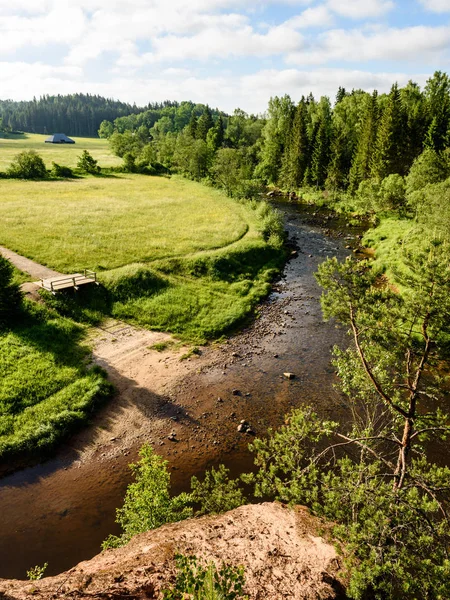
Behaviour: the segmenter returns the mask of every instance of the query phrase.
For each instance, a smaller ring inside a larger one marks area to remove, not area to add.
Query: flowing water
[[[319,303],[320,291],[313,277],[319,263],[327,257],[336,256],[342,259],[350,252],[343,247],[350,242],[344,240],[360,232],[323,212],[317,216],[312,208],[300,205],[278,203],[284,213],[289,237],[298,245],[298,254],[290,260],[257,322],[235,338],[231,344],[244,349],[226,367],[218,366],[195,378],[192,385],[196,400],[224,395],[224,390],[234,387],[250,393],[239,398],[239,413],[246,416],[258,434],[263,434],[269,426],[277,426],[291,407],[306,403],[314,406],[321,414],[338,419],[345,419],[345,401],[333,387],[335,379],[330,363],[330,351],[333,345],[345,343],[343,333],[332,324],[323,322]],[[137,450],[132,448],[130,454],[110,462],[81,464],[67,444],[58,457],[44,464],[25,469],[0,480],[0,505],[1,525],[0,548],[0,577],[23,579],[31,566],[49,563],[46,575],[56,574],[98,553],[101,541],[110,533],[116,533],[115,508],[121,505],[126,487],[130,480],[128,465]],[[170,460],[174,493],[187,488],[191,475],[200,473],[209,465],[224,462],[235,474],[251,467],[251,457],[247,449],[248,437],[236,434],[236,423],[231,422],[216,445],[207,444],[200,452],[173,453]],[[224,422],[230,420],[223,416],[231,409],[225,405],[220,417]],[[295,379],[289,381],[282,375],[286,372],[295,373]]]

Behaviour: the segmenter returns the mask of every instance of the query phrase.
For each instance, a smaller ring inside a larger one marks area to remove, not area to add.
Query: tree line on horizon
[[[149,103],[146,107],[142,107],[96,95],[78,93],[67,95],[44,95],[38,99],[34,98],[30,101],[0,100],[0,130],[7,132],[17,131],[44,134],[51,134],[57,132],[63,132],[69,135],[84,137],[96,137],[101,122],[105,120],[113,120],[117,118],[141,113],[150,109],[160,116],[164,107],[177,104],[169,101],[158,103]]]

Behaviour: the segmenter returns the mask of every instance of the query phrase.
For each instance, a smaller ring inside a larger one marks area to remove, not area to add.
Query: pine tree
[[[339,86],[338,91],[336,97],[335,104],[337,104],[343,100],[346,97],[347,93],[344,87]]]
[[[206,106],[202,114],[198,120],[196,135],[197,138],[206,141],[206,139],[208,132],[214,125],[210,108]]]
[[[390,174],[395,173],[402,175],[406,174],[405,150],[407,146],[407,123],[406,116],[401,97],[397,84],[393,84],[388,100],[381,117],[377,135],[375,150],[372,157],[371,166],[371,176],[380,181]]]
[[[312,183],[318,188],[323,186],[325,182],[330,155],[331,127],[331,106],[328,98],[323,97],[319,104],[318,120],[315,125],[315,134],[311,146],[312,155],[311,158],[311,175]]]
[[[283,186],[289,189],[296,189],[302,185],[303,180],[308,159],[308,141],[306,123],[306,115],[307,111],[304,96],[302,98],[295,110],[282,162],[282,174],[281,174]]]
[[[350,171],[350,191],[354,193],[357,189],[360,182],[369,177],[370,171],[370,164],[376,138],[378,119],[378,92],[375,90],[372,95],[367,97],[361,121],[361,131],[355,155],[353,159]]]
[[[450,124],[450,79],[447,74],[437,71],[427,82],[425,89],[426,106],[430,124],[427,133],[427,137],[426,146],[436,151],[439,151],[445,148],[450,142],[448,135]]]
[[[191,118],[187,127],[187,132],[192,138],[196,138],[197,136],[198,123],[198,119],[194,113],[193,112]]]

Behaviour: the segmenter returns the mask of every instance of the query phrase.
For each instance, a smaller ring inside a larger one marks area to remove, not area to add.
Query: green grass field
[[[136,262],[146,262],[226,246],[242,238],[248,232],[250,211],[215,190],[181,178],[152,177],[128,174],[120,174],[110,177],[88,177],[74,180],[46,181],[0,180],[0,244],[61,272],[73,272],[83,268],[105,270]]]
[[[6,171],[15,155],[24,150],[34,150],[41,155],[48,169],[51,169],[53,161],[59,164],[71,167],[76,167],[77,161],[83,150],[88,150],[99,163],[103,167],[109,167],[116,166],[121,164],[121,159],[113,155],[110,150],[108,141],[105,139],[72,137],[76,143],[74,145],[46,144],[45,139],[49,136],[37,134],[26,133],[22,135],[11,135],[7,138],[0,136],[0,171]]]

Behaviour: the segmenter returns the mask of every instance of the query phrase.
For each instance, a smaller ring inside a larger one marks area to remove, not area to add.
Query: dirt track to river
[[[284,415],[294,406],[311,403],[324,416],[345,419],[345,401],[333,388],[335,377],[329,360],[332,345],[344,343],[344,334],[331,323],[323,323],[319,302],[320,290],[313,277],[319,263],[329,256],[346,256],[344,236],[360,233],[323,213],[316,216],[309,206],[286,204],[280,206],[284,213],[289,236],[298,246],[298,254],[289,261],[271,296],[260,308],[260,315],[252,325],[223,344],[204,348],[200,356],[179,362],[183,350],[158,353],[147,347],[165,335],[133,330],[116,324],[110,331],[99,332],[94,353],[96,360],[106,368],[118,391],[114,399],[97,414],[89,428],[69,440],[53,460],[6,477],[0,481],[0,507],[2,534],[0,538],[0,578],[25,578],[27,568],[48,562],[47,575],[56,574],[98,553],[101,541],[110,533],[116,533],[115,508],[120,506],[130,477],[128,463],[135,459],[138,448],[148,439],[169,462],[174,493],[188,488],[191,475],[202,473],[206,467],[224,462],[235,473],[250,468],[252,463],[247,446],[252,437],[236,430],[241,419],[247,420],[257,435],[264,435],[268,428],[282,423]],[[289,380],[282,375],[286,372],[294,373],[296,378]],[[177,442],[167,439],[173,430]]]

